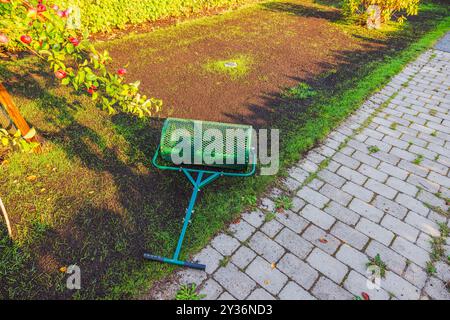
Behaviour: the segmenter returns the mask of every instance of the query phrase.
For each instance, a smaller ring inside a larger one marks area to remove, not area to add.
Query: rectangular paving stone
[[[238,268],[231,263],[228,263],[226,267],[218,268],[220,269],[213,274],[214,279],[231,294],[238,299],[241,300],[248,296],[253,290],[256,286],[256,283],[248,276],[242,272],[237,269]]]
[[[309,172],[297,167],[290,167],[292,168],[288,169],[288,175],[292,178],[300,182],[301,183],[303,183],[309,175]]]
[[[398,274],[402,274],[405,268],[406,264],[406,258],[378,242],[376,241],[371,241],[366,249],[366,254],[372,258],[373,258],[378,254],[380,254],[381,260],[386,263],[388,269],[393,271]]]
[[[387,185],[396,190],[404,193],[411,196],[415,196],[416,195],[418,190],[416,186],[413,185],[403,181],[395,177],[389,177],[387,181],[386,182]]]
[[[346,181],[345,179],[338,175],[328,170],[324,169],[318,173],[318,177],[324,181],[332,185],[337,188],[341,188]]]
[[[323,300],[353,300],[353,295],[346,290],[339,286],[329,279],[325,277],[320,277],[312,290],[312,294],[316,297]]]
[[[312,189],[307,186],[304,186],[298,193],[297,191],[297,196],[302,199],[311,204],[319,208],[323,208],[325,204],[329,202],[330,199],[324,196],[316,191]]]
[[[288,253],[283,257],[277,265],[277,268],[293,280],[304,288],[309,290],[319,276],[319,273],[309,265],[293,255]]]
[[[387,213],[392,216],[402,219],[407,215],[408,209],[402,206],[391,200],[385,198],[379,195],[377,195],[372,203],[372,205],[386,213]]]
[[[300,212],[301,216],[317,225],[318,226],[326,230],[327,230],[333,225],[336,220],[335,218],[323,211],[309,204]]]
[[[432,171],[433,172],[430,172],[427,178],[433,182],[437,183],[438,184],[447,188],[450,188],[450,178],[447,178],[447,177]]]
[[[369,146],[375,146],[379,148],[381,150],[385,152],[389,152],[391,150],[392,146],[380,140],[374,139],[370,137],[364,142]]]
[[[211,242],[212,247],[214,247],[217,251],[223,255],[228,256],[232,254],[240,245],[239,241],[225,234],[220,234],[214,238]]]
[[[376,168],[375,167],[379,166],[380,160],[376,159],[375,158],[370,156],[367,154],[368,150],[367,151],[367,146],[365,146],[365,153],[362,151],[358,151],[358,150],[351,156],[354,158],[366,165]]]
[[[367,179],[367,177],[361,174],[357,171],[353,169],[351,169],[345,166],[341,166],[337,171],[336,173],[343,177],[347,180],[351,181],[359,185],[363,185],[364,183]]]
[[[383,139],[384,142],[390,144],[390,145],[395,146],[401,149],[405,149],[408,148],[409,144],[406,142],[398,138],[396,138],[389,136],[385,136]]]
[[[362,274],[366,274],[367,266],[366,266],[370,259],[363,253],[357,250],[346,244],[343,244],[340,248],[337,254],[336,253],[336,258],[353,269],[361,273]]]
[[[435,263],[436,272],[435,276],[440,279],[446,283],[450,281],[450,264],[447,263],[442,261],[439,261]]]
[[[330,255],[319,249],[315,248],[309,256],[308,255],[307,261],[311,266],[317,270],[337,283],[340,283],[344,278],[348,271],[348,267],[338,260]]]
[[[395,295],[396,298],[402,300],[418,300],[420,296],[420,290],[416,287],[393,272],[387,271],[384,279],[382,280],[381,285],[383,289]]]
[[[417,245],[423,249],[431,253],[432,252],[432,248],[431,243],[432,239],[431,236],[423,232],[421,232],[416,242],[416,246]],[[448,254],[449,256],[450,254],[450,253]]]
[[[223,291],[223,289],[217,282],[212,279],[208,279],[202,286],[202,287],[199,291],[200,296],[201,295],[205,295],[204,300],[214,300],[218,298]]]
[[[339,240],[327,232],[323,230],[312,224],[303,232],[302,237],[309,241],[326,252],[330,254],[334,254],[341,243]]]
[[[282,290],[279,294],[278,297],[282,300],[317,300],[311,294],[299,286],[295,283],[296,282],[291,281],[287,283],[287,284]]]
[[[257,231],[250,239],[249,243],[249,247],[267,260],[272,263],[278,261],[285,252],[284,248],[274,241],[269,238],[261,232]]]
[[[285,228],[276,236],[275,240],[285,248],[294,254],[298,257],[302,259],[306,257],[311,251],[313,247],[310,243],[289,229]]]
[[[252,260],[256,257],[256,253],[252,250],[245,246],[242,246],[232,255],[231,260],[237,267],[241,269],[245,269]]]
[[[302,159],[297,165],[297,166],[310,173],[316,172],[318,169],[318,165],[313,162],[310,160],[306,159]]]
[[[399,235],[412,242],[415,242],[419,234],[419,231],[411,226],[412,225],[407,224],[396,218],[389,215],[386,215],[381,222],[382,226],[398,235]]]
[[[409,161],[401,160],[398,165],[398,168],[400,168],[407,171],[408,172],[418,175],[422,177],[426,177],[430,171],[429,169],[424,167],[424,166],[417,165]],[[401,180],[404,180],[404,178],[401,178]]]
[[[418,288],[421,289],[425,286],[426,281],[428,277],[427,273],[421,268],[415,264],[414,263],[410,263],[405,272],[403,276],[406,280]]]
[[[281,181],[282,186],[289,191],[296,191],[302,184],[298,181],[292,178],[288,177],[287,178],[283,178]]]
[[[306,205],[305,201],[297,197],[293,197],[292,202],[292,206],[291,211],[296,212],[296,213]]]
[[[374,193],[366,188],[358,185],[352,182],[348,181],[349,182],[346,182],[342,188],[342,190],[366,202],[370,202],[374,195]]]
[[[361,296],[362,292],[366,292],[369,296],[371,300],[389,300],[389,294],[384,290],[380,288],[376,289],[374,285],[369,287],[370,283],[368,279],[355,271],[351,271],[344,283],[343,287],[356,296]]]
[[[374,167],[364,164],[362,164],[358,169],[359,172],[364,175],[368,177],[376,180],[382,183],[385,182],[388,177],[389,176],[385,173],[374,168]]]
[[[388,186],[373,179],[368,179],[364,186],[366,188],[372,191],[377,194],[384,196],[384,197],[392,200],[396,195],[399,192]]]
[[[405,220],[405,222],[430,235],[436,237],[440,236],[439,227],[435,222],[424,217],[412,211],[410,212],[409,212]]]
[[[301,233],[309,224],[310,222],[300,216],[301,212],[298,214],[294,213],[290,211],[286,211],[286,213],[277,214],[276,216],[276,220],[285,226],[297,233]],[[302,211],[304,210],[303,208]]]
[[[358,249],[362,249],[366,245],[369,240],[369,238],[365,235],[351,227],[343,223],[338,221],[332,228],[331,233],[339,239],[346,243],[347,243],[354,247]]]
[[[424,216],[428,215],[429,211],[429,209],[421,202],[412,197],[402,193],[401,193],[396,197],[395,201],[399,204],[411,210]]]
[[[392,165],[396,166],[401,159],[401,158],[391,153],[386,153],[382,151],[377,151],[379,152],[374,153],[371,155],[382,162],[386,162]]]
[[[255,210],[257,211],[248,212],[243,214],[242,217],[245,220],[253,226],[257,228],[261,226],[263,224],[264,220],[264,214],[259,210]]]
[[[264,223],[260,230],[263,232],[271,238],[273,238],[283,227],[283,225],[279,222],[276,220],[271,220],[271,221]]]
[[[360,163],[360,162],[340,152],[337,152],[333,158],[333,160],[337,162],[350,168],[351,169],[355,170],[359,167]]]
[[[421,165],[429,169],[442,176],[447,176],[449,170],[449,166],[448,165],[444,165],[435,161],[432,161],[427,159],[423,159]],[[439,160],[441,157],[440,155]],[[450,150],[449,153],[450,155]]]
[[[286,275],[285,275],[275,268],[274,270],[270,263],[258,256],[253,261],[246,270],[246,273],[253,279],[263,288],[269,292],[275,295],[279,293],[284,286],[288,279]]]
[[[450,300],[450,293],[447,289],[445,283],[435,277],[431,277],[427,282],[424,291],[432,298],[438,300]]]
[[[241,220],[237,223],[232,223],[229,228],[230,233],[236,238],[240,241],[244,241],[248,239],[252,234],[254,232],[255,228],[244,220]]]
[[[334,217],[339,220],[349,225],[353,226],[356,224],[360,217],[357,213],[342,206],[336,202],[333,201],[323,210]]]
[[[432,193],[437,193],[440,189],[440,185],[426,178],[421,177],[414,174],[410,174],[406,181],[414,185],[419,186],[423,189],[424,189]]]
[[[319,191],[319,192],[327,197],[327,198],[332,199],[337,202],[346,207],[351,200],[352,196],[345,192],[344,192],[337,188],[327,183],[322,186],[322,187]]]
[[[350,204],[348,208],[352,210],[366,218],[371,220],[375,222],[379,222],[383,216],[385,214],[381,210],[357,198],[354,198]]]
[[[425,268],[430,258],[428,252],[414,244],[406,240],[401,237],[397,237],[391,247],[395,251],[405,257],[411,261],[424,268]]]
[[[382,162],[377,169],[388,174],[389,175],[396,177],[402,180],[405,180],[408,176],[409,173],[406,171],[390,164],[385,162]]]
[[[382,227],[378,224],[374,223],[367,219],[363,218],[362,218],[356,226],[356,229],[370,237],[386,245],[389,245],[394,237],[394,234],[390,231]]]
[[[194,257],[194,261],[201,263],[206,265],[206,270],[205,268],[206,273],[210,274],[214,272],[219,266],[220,261],[222,260],[223,256],[213,248],[209,245],[206,247],[199,253]]]

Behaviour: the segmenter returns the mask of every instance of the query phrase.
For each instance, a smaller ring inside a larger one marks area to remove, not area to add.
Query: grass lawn
[[[26,57],[18,60],[0,61],[0,77],[27,119],[47,141],[42,154],[13,154],[0,160],[1,196],[9,212],[15,235],[14,243],[8,240],[5,228],[0,228],[0,299],[10,298],[107,299],[136,297],[148,290],[155,281],[169,275],[176,267],[142,260],[142,253],[146,251],[161,255],[171,255],[175,247],[191,188],[189,182],[178,173],[160,172],[151,167],[150,160],[158,142],[162,119],[138,119],[124,115],[109,116],[97,108],[86,98],[59,86],[34,58]],[[163,99],[167,106],[161,117],[170,115],[211,120],[246,123],[281,129],[281,158],[283,169],[296,161],[361,104],[373,92],[381,87],[409,61],[431,45],[450,28],[448,10],[445,4],[422,4],[419,17],[412,17],[402,26],[391,24],[380,31],[368,31],[364,28],[343,23],[334,5],[312,0],[284,0],[265,2],[221,15],[194,20],[145,34],[129,35],[110,41],[98,43],[98,47],[110,49],[119,66],[130,61],[129,75],[142,80],[143,90]],[[244,210],[255,206],[257,197],[271,184],[276,184],[276,176],[259,176],[251,178],[222,179],[202,191],[182,252],[182,259],[200,250],[218,232],[224,228]],[[66,289],[65,275],[59,268],[72,264],[80,265],[82,274],[82,290],[74,292]],[[238,63],[238,69],[232,72],[222,67],[229,59]],[[314,29],[311,39],[304,33]]]

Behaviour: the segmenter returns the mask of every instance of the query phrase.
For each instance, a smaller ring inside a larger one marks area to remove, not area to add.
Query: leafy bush
[[[344,14],[349,17],[357,15],[366,15],[367,8],[371,5],[376,5],[380,7],[382,21],[385,22],[390,21],[393,16],[400,22],[402,22],[406,19],[405,16],[416,15],[418,14],[418,9],[420,0],[343,0],[343,6]]]
[[[36,147],[37,143],[31,143],[27,142],[25,137],[22,137],[22,136],[19,130],[13,135],[9,134],[5,129],[0,128],[0,146],[6,147],[9,148],[16,150],[20,150],[24,152],[30,152]]]
[[[0,47],[5,46],[19,47],[32,53],[46,62],[57,80],[63,85],[70,85],[78,92],[87,94],[103,108],[111,114],[118,112],[125,112],[141,117],[152,114],[160,110],[162,104],[160,100],[141,95],[139,91],[139,82],[129,83],[124,83],[124,77],[126,70],[122,68],[113,73],[108,71],[107,66],[112,60],[107,52],[98,52],[90,41],[86,33],[81,34],[68,23],[72,18],[72,13],[70,9],[63,10],[59,6],[50,4],[41,0],[0,0]]]
[[[254,0],[55,0],[56,3],[65,7],[69,6],[81,8],[81,24],[92,32],[108,31],[114,27],[122,28],[128,24],[136,24],[148,21],[153,21],[169,17],[188,16],[209,8],[232,6],[238,4],[256,1]]]

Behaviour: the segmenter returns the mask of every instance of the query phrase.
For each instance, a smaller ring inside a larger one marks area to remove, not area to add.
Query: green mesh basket
[[[183,159],[181,163],[177,163],[177,165],[197,165],[219,167],[223,168],[241,170],[247,167],[250,162],[251,157],[250,153],[252,142],[252,126],[203,121],[169,118],[164,123],[161,136],[160,150],[162,158],[169,162],[173,162],[173,156]],[[190,154],[183,155],[186,149],[186,145],[181,142],[187,143],[190,140]],[[215,140],[210,136],[216,136]]]

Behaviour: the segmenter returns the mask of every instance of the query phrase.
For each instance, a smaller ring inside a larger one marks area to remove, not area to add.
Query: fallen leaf
[[[270,281],[269,280],[265,280],[264,283],[265,285],[269,285],[270,283]]]
[[[26,178],[26,179],[31,182],[35,181],[37,178],[37,176],[35,175],[31,175]]]
[[[325,244],[328,243],[328,240],[323,237],[319,239],[319,243],[320,242]]]
[[[89,191],[89,194],[94,194],[94,191]]]
[[[63,266],[65,267],[61,267],[59,270],[60,272],[65,273],[67,272],[67,267]]]
[[[365,292],[362,292],[361,294],[364,300],[370,300],[370,299],[369,295]]]
[[[241,218],[239,218],[235,219],[232,223],[233,224],[239,224],[241,222]]]
[[[43,188],[41,189],[40,190],[41,194],[42,193],[46,191],[46,190],[47,189]]]
[[[272,263],[271,266],[272,269],[275,269],[276,267],[276,263]]]

